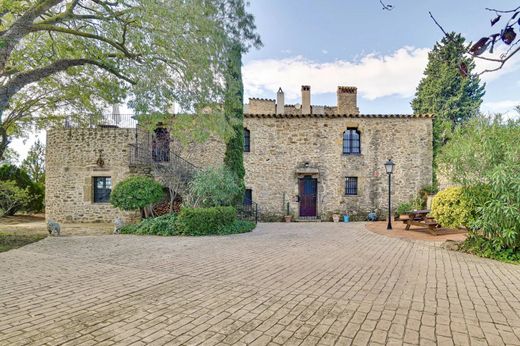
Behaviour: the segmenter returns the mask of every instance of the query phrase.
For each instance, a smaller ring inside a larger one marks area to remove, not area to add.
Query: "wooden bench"
[[[425,228],[428,228],[429,233],[436,236],[437,234],[437,230],[441,227],[432,217],[428,217],[429,210],[414,210],[416,211],[411,211],[407,213],[408,215],[408,219],[403,221],[406,225],[406,230],[410,230],[411,225],[418,226]]]

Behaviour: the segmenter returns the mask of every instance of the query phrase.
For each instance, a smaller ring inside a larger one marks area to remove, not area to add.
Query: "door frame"
[[[318,178],[312,175],[300,175],[302,176],[298,176],[298,195],[300,198],[299,208],[298,213],[299,211],[299,217],[317,217],[318,215]],[[309,179],[313,181],[314,183],[315,189],[314,187],[315,192],[314,197],[314,210],[313,215],[302,215],[302,201],[304,193],[304,181],[305,179]]]

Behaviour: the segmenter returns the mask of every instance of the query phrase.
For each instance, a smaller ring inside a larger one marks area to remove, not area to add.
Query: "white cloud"
[[[512,72],[520,68],[520,54],[516,54],[509,59],[503,66],[502,68],[496,71],[483,73],[481,76],[481,80],[488,82],[497,79],[502,76]],[[475,63],[476,65],[475,72],[479,73],[485,70],[491,70],[500,67],[500,63],[495,62],[478,58],[475,58]],[[495,49],[494,54],[484,54],[480,57],[496,59],[500,59],[501,55],[507,52],[508,47],[502,45]]]
[[[327,53],[328,55],[328,50],[324,49],[322,49],[321,52],[326,55]]]
[[[497,101],[483,102],[481,109],[484,112],[493,114],[498,113],[502,113],[507,118],[515,118],[520,117],[514,108],[518,105],[520,105],[520,99],[516,100],[505,100]]]
[[[427,63],[427,56],[429,49],[423,48],[403,47],[388,55],[368,54],[355,61],[338,60],[324,63],[312,61],[301,56],[279,59],[254,60],[244,65],[243,72],[246,97],[273,97],[277,89],[281,86],[285,92],[288,100],[298,100],[301,85],[311,85],[313,94],[335,93],[338,85],[357,86],[359,94],[370,100],[386,96],[395,95],[406,97],[413,96]]]

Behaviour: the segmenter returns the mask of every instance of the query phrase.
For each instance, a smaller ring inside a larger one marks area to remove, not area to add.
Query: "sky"
[[[385,0],[384,3],[393,5],[393,11],[383,10],[379,0],[251,0],[249,10],[254,16],[264,46],[259,49],[251,49],[243,58],[243,77],[246,102],[249,97],[274,98],[279,86],[285,91],[285,103],[300,103],[300,85],[311,85],[311,103],[317,105],[335,105],[337,85],[358,86],[358,105],[362,113],[411,113],[410,103],[427,63],[428,50],[444,35],[429,16],[429,10],[446,31],[461,32],[467,40],[474,41],[491,33],[490,19],[495,15],[484,8],[512,9],[518,6],[518,0],[487,1],[479,0],[448,1],[444,0]],[[512,109],[520,103],[520,53],[497,72],[483,74],[481,78],[486,84],[486,92],[481,109],[485,112],[505,112],[514,117],[518,116]],[[24,157],[35,136],[33,135],[25,144],[21,141],[14,141],[14,148]],[[477,60],[477,71],[494,65]]]

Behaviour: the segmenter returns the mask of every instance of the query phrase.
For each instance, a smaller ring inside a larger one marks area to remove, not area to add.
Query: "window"
[[[170,135],[169,131],[165,128],[160,127],[154,130],[154,137],[152,141],[152,157],[154,162],[168,162],[170,155]]]
[[[356,177],[346,177],[345,190],[345,195],[357,195],[358,193],[358,178]]]
[[[347,128],[343,135],[343,154],[360,154],[360,132],[355,128]]]
[[[244,128],[244,152],[250,152],[250,131],[246,128]]]
[[[94,203],[108,203],[110,198],[112,184],[111,181],[111,177],[94,177],[93,179],[94,191]]]
[[[246,205],[252,205],[252,189],[245,189],[244,198],[243,204]]]

